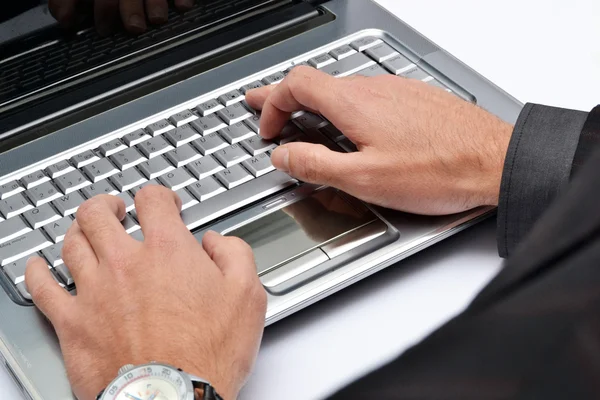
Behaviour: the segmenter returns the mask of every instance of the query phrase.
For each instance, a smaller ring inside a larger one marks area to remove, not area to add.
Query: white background
[[[475,294],[499,270],[501,262],[496,253],[494,221],[489,221],[475,227],[402,262],[400,266],[392,267],[266,329],[265,336],[255,371],[240,397],[249,400],[307,400],[321,398],[396,356],[464,308]],[[513,0],[491,1],[471,0],[432,0],[416,2],[412,0],[376,0],[406,22],[523,102],[529,101],[565,107],[588,110],[600,102],[600,3],[589,0]],[[14,385],[0,369],[0,400],[15,400],[21,398]]]

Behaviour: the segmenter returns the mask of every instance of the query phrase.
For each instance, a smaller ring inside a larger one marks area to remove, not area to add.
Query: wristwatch
[[[207,380],[192,375],[169,365],[152,362],[147,364],[136,366],[129,364],[120,368],[117,376],[105,389],[98,394],[96,400],[223,400]],[[196,389],[203,389],[202,399],[195,397]]]

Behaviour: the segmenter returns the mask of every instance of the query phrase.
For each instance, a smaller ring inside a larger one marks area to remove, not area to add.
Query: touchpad
[[[261,277],[270,276],[273,286],[330,260],[377,237],[385,234],[387,226],[361,202],[334,189],[328,188],[317,192],[309,197],[280,209],[227,233],[228,235],[240,237],[253,248],[258,271]]]

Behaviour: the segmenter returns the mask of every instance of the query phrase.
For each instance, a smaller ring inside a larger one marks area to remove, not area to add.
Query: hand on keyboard
[[[70,270],[77,286],[77,296],[72,296],[54,280],[45,261],[39,258],[30,258],[26,272],[26,282],[35,303],[53,324],[59,339],[69,378],[76,396],[82,400],[92,400],[114,377],[123,364],[140,364],[155,361],[165,362],[181,368],[190,373],[207,378],[225,399],[235,399],[255,360],[263,328],[266,309],[266,296],[258,278],[251,248],[238,238],[221,236],[213,232],[206,233],[201,246],[187,229],[180,216],[181,201],[171,190],[157,186],[149,186],[139,191],[135,199],[138,218],[143,231],[144,241],[140,242],[128,235],[119,220],[125,217],[125,205],[119,197],[106,195],[97,196],[83,204],[77,212],[77,220],[67,232],[63,249],[63,260]]]
[[[357,152],[347,154],[332,151],[321,145],[306,143],[289,143],[276,149],[271,156],[274,166],[303,181],[336,187],[354,196],[371,203],[408,212],[436,215],[456,213],[482,205],[496,205],[505,155],[512,132],[511,126],[483,110],[444,91],[420,81],[393,76],[336,78],[308,67],[297,67],[278,85],[272,85],[247,92],[246,99],[252,108],[262,109],[260,133],[266,139],[277,137],[293,111],[307,110],[322,114],[359,148]]]
[[[147,20],[153,24],[161,24],[167,22],[168,10],[168,5],[167,0],[49,0],[49,8],[52,14],[61,25],[70,26],[78,19],[77,13],[82,9],[80,6],[87,2],[93,2],[93,10],[94,18],[98,31],[103,34],[109,34],[113,29],[114,25],[119,19],[119,14],[125,28],[132,33],[141,33],[145,31],[147,27]],[[182,11],[190,8],[194,5],[194,0],[175,0],[175,5],[177,9]]]

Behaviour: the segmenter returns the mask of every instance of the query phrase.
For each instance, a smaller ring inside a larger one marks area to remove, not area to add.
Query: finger
[[[150,185],[137,192],[134,200],[137,212],[137,216],[143,233],[145,242],[149,242],[157,238],[169,237],[182,238],[184,235],[189,237],[189,231],[183,222],[180,215],[181,209],[181,201],[176,193],[164,187],[156,185]]]
[[[118,21],[119,11],[119,0],[105,0],[101,1],[97,0],[94,4],[94,16],[96,28],[98,32],[102,35],[108,35],[113,31],[115,23]]]
[[[133,33],[141,33],[145,31],[147,27],[145,15],[144,8],[143,0],[120,0],[120,11],[122,20],[124,25],[127,30]]]
[[[146,12],[148,16],[149,21],[154,24],[162,24],[167,22],[168,16],[168,6],[166,0],[146,0]]]
[[[277,136],[288,120],[292,112],[307,109],[323,115],[342,130],[344,121],[340,115],[340,111],[348,112],[345,106],[346,91],[342,89],[344,82],[310,67],[299,66],[293,69],[287,77],[273,89],[263,104],[260,131],[262,136],[268,139]]]
[[[53,277],[46,262],[39,257],[31,257],[27,262],[27,266],[25,274],[25,282],[35,304],[40,310],[52,323],[55,327],[61,325],[68,312],[68,303],[72,301],[71,297],[58,283]]]
[[[246,92],[245,99],[250,107],[256,110],[262,110],[265,102],[270,95],[277,86],[278,85],[267,85],[269,86],[264,86],[256,89],[252,89]]]
[[[74,20],[75,16],[75,9],[77,0],[49,0],[48,7],[50,11],[53,16],[61,25],[66,26],[71,26]]]
[[[76,284],[81,283],[81,278],[85,271],[93,270],[99,263],[98,259],[90,243],[80,227],[77,221],[74,221],[65,236],[62,251],[62,259],[64,263],[68,268]]]
[[[209,231],[204,234],[202,241],[203,248],[213,261],[220,268],[224,275],[236,275],[242,278],[253,278],[257,277],[257,273],[253,253],[251,247],[239,238],[231,236],[225,237],[213,231]]]
[[[341,153],[330,150],[324,146],[308,143],[296,142],[298,143],[289,143],[283,146],[276,148],[271,157],[271,161],[276,168],[287,173],[300,180],[311,183],[332,186],[344,190],[347,188],[361,171],[361,162],[360,153]]]
[[[120,221],[125,217],[125,205],[122,199],[116,196],[106,195],[99,195],[83,203],[78,209],[76,218],[80,228],[86,237],[99,260],[108,257],[117,249],[133,240],[126,232]]]
[[[179,10],[183,11],[191,9],[194,5],[194,0],[175,0],[175,7]]]

